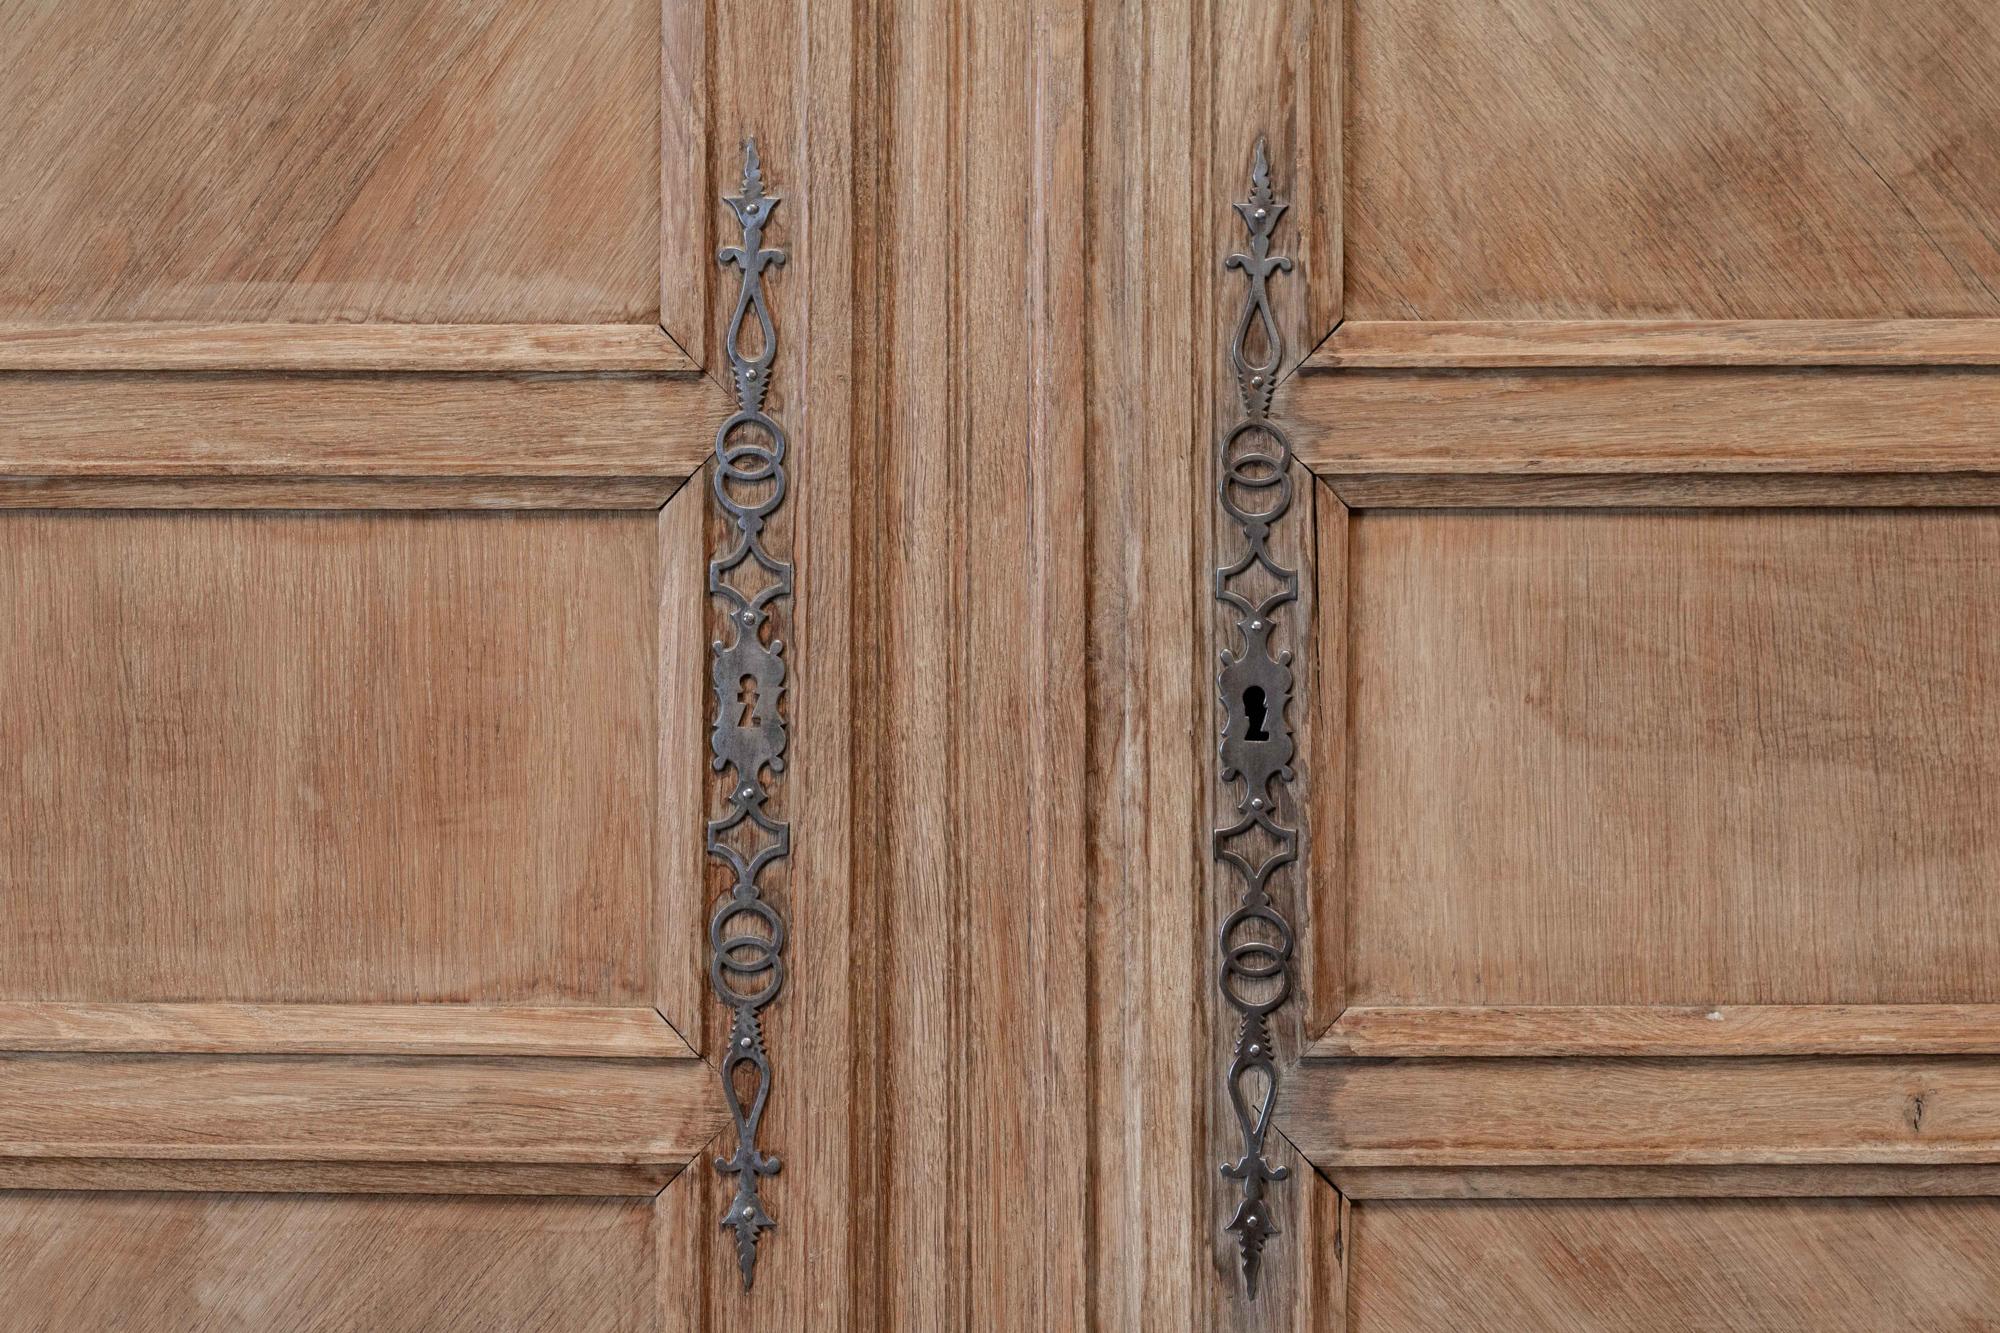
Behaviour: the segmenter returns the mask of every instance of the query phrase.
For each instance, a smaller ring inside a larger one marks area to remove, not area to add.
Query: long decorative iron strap
[[[1234,205],[1249,232],[1249,252],[1229,255],[1224,268],[1242,271],[1248,280],[1244,304],[1228,346],[1244,413],[1217,441],[1218,490],[1221,507],[1240,532],[1242,552],[1215,572],[1215,595],[1233,618],[1239,647],[1221,650],[1218,687],[1223,716],[1219,744],[1221,780],[1238,783],[1234,818],[1213,831],[1214,856],[1240,876],[1243,897],[1219,928],[1220,982],[1225,999],[1242,1015],[1227,1073],[1226,1088],[1242,1134],[1243,1156],[1220,1167],[1224,1177],[1241,1183],[1241,1197],[1228,1230],[1237,1235],[1248,1296],[1255,1299],[1263,1244],[1275,1233],[1266,1186],[1289,1176],[1265,1155],[1279,1079],[1268,1018],[1288,997],[1294,938],[1291,925],[1271,900],[1272,878],[1298,858],[1299,830],[1282,822],[1279,800],[1292,779],[1294,745],[1287,713],[1292,689],[1291,652],[1272,650],[1277,612],[1297,599],[1299,574],[1276,560],[1268,549],[1272,530],[1292,502],[1291,447],[1283,430],[1268,417],[1283,350],[1267,287],[1272,274],[1292,270],[1292,259],[1270,254],[1272,234],[1288,205],[1274,199],[1262,140],[1257,143],[1249,201]]]
[[[712,677],[716,706],[711,735],[712,768],[729,776],[728,812],[707,824],[707,851],[727,866],[735,881],[710,918],[710,982],[732,1015],[728,1044],[720,1063],[721,1084],[735,1129],[735,1151],[714,1161],[718,1173],[735,1177],[735,1193],[720,1225],[733,1231],[745,1290],[752,1284],[760,1232],[775,1227],[759,1195],[760,1180],[780,1171],[780,1159],[757,1148],[757,1134],[773,1078],[759,1015],[783,988],[785,921],[760,890],[759,875],[790,853],[790,824],[765,812],[776,777],[784,771],[787,731],[780,705],[786,679],[783,640],[776,636],[775,615],[793,591],[793,566],[773,556],[764,545],[764,524],[786,496],[786,433],[762,408],[777,341],[762,287],[765,270],[786,260],[783,250],[763,248],[763,231],[780,196],[766,196],[754,140],[746,142],[741,193],[724,198],[742,228],[743,244],[719,249],[719,264],[739,271],[741,283],[725,346],[738,409],[717,429],[713,492],[733,527],[728,546],[709,563],[708,589],[727,611],[726,638],[712,643]],[[745,324],[753,316],[757,325],[754,356],[744,351]]]

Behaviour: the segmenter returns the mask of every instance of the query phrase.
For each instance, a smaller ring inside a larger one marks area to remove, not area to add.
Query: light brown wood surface
[[[697,366],[656,324],[474,324],[130,323],[0,324],[0,371],[334,371],[357,372],[568,371],[686,373]]]
[[[467,1199],[135,1194],[0,1194],[0,1251],[8,1260],[13,1295],[6,1318],[20,1328],[104,1329],[143,1325],[161,1333],[327,1329],[470,1333],[502,1328],[562,1328],[604,1333],[650,1333],[657,1275],[646,1200]]]
[[[0,318],[15,322],[203,320],[368,323],[653,323],[659,311],[660,249],[659,8],[655,0],[459,0],[434,7],[319,0],[304,4],[140,4],[86,0],[58,5],[13,5],[0,29],[0,103],[11,108],[0,175],[17,186],[0,194]],[[682,252],[674,274],[685,282],[707,255]]]
[[[1946,0],[1798,5],[1787,0],[1690,0],[1610,4],[1586,0],[1457,0],[1414,7],[1397,0],[1351,0],[1345,218],[1347,315],[1369,320],[1612,318],[1801,319],[1994,316],[2000,255],[1985,221],[2000,212],[2000,160],[1994,156],[2000,35],[1991,11]]]
[[[2000,1207],[1990,1200],[1737,1200],[1711,1202],[1371,1203],[1358,1206],[1350,1303],[1354,1329],[1416,1333],[1507,1333],[1530,1328],[1555,1333],[1673,1333],[1693,1329],[1757,1333],[1868,1333],[1893,1328],[1976,1330],[1989,1326],[2000,1297],[2000,1262],[1992,1232]]]
[[[1305,1054],[1310,1058],[1641,1056],[1945,1054],[2000,1055],[2000,1006],[1979,1004],[1794,1005],[1763,1004],[1698,1006],[1635,1005],[1423,1006],[1349,1006]]]
[[[1297,424],[1299,454],[1352,505],[1463,503],[1450,488],[1386,495],[1368,486],[1377,477],[1450,482],[1492,477],[1527,477],[1551,483],[1545,502],[1561,503],[1563,482],[1580,478],[1674,478],[1768,474],[1822,478],[1849,474],[1993,474],[2000,461],[1988,423],[2000,398],[2000,374],[1973,368],[1814,370],[1717,368],[1650,371],[1374,371],[1300,376],[1287,403]],[[1535,504],[1544,493],[1526,488],[1483,501],[1511,505]],[[1949,475],[1936,482],[1944,502],[1953,502]],[[1638,494],[1629,503],[1674,503],[1673,499]],[[1985,493],[1957,503],[1991,503]]]
[[[1367,1005],[1988,1003],[1991,999],[1994,794],[1991,624],[2000,517],[1989,510],[1872,511],[1365,513],[1352,524],[1353,822],[1349,910],[1351,1000]]]
[[[1312,371],[1337,369],[1688,366],[1863,366],[1993,365],[2000,361],[2000,319],[1852,319],[1848,320],[1497,320],[1493,321],[1351,320],[1342,323],[1315,351],[1302,368]]]
[[[0,1052],[530,1056],[647,1059],[690,1058],[695,1054],[655,1009],[639,1007],[348,1004],[314,1005],[83,1003],[0,1001]]]
[[[2000,1160],[2000,1060],[1970,1056],[1922,1058],[1519,1059],[1308,1062],[1297,1068],[1283,1092],[1285,1134],[1338,1185],[1342,1167],[1609,1166],[1993,1163]]]
[[[187,478],[340,476],[650,478],[659,485],[650,507],[657,507],[701,461],[710,444],[720,398],[702,381],[654,376],[504,376],[335,375],[302,377],[222,374],[21,374],[7,376],[0,400],[0,470],[9,476]]]
[[[566,1002],[606,1005],[652,1004],[647,918],[653,877],[657,558],[652,514],[371,515],[33,512],[0,517],[9,578],[0,582],[0,746],[0,859],[13,927],[0,936],[0,995],[77,1001]]]
[[[622,1194],[655,1192],[702,1150],[725,1121],[708,1069],[697,1060],[611,1060],[370,1057],[8,1054],[0,1057],[0,1086],[6,1090],[6,1110],[0,1113],[0,1157],[55,1163],[129,1161],[275,1164],[291,1171],[287,1190],[323,1188],[311,1170],[320,1163],[405,1164],[444,1168],[449,1189],[477,1170],[521,1193],[561,1178],[544,1168],[574,1165],[590,1169],[590,1188]],[[414,1170],[396,1184],[407,1190],[425,1180]],[[511,1174],[515,1167],[543,1168],[527,1179]],[[617,1184],[606,1168],[625,1168]]]

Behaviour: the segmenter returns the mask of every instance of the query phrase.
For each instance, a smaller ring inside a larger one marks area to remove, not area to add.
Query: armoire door
[[[1260,591],[1221,608],[1218,959],[1215,1252],[1234,1322],[1386,1333],[1489,1330],[2000,1329],[2000,769],[2000,478],[1999,25],[1987,7],[1952,3],[1351,0],[1291,9],[1296,65],[1261,87],[1271,180],[1253,183],[1245,134],[1216,337],[1227,351],[1238,311],[1254,330],[1219,410],[1218,592],[1261,578]]]
[[[845,975],[771,1016],[787,972],[845,952],[837,926],[792,917],[790,879],[840,862],[846,835],[790,774],[845,765],[838,659],[800,678],[848,600],[839,578],[792,571],[813,522],[813,465],[798,466],[805,276],[775,276],[805,227],[785,209],[801,156],[782,60],[758,53],[759,79],[729,77],[731,57],[762,40],[746,9],[650,0],[454,0],[432,3],[26,0],[0,20],[0,1140],[0,1326],[9,1329],[695,1329],[758,1276],[766,1311],[848,1300],[815,1266],[839,1259],[845,1191],[776,1192],[781,1149],[846,1104],[841,1038],[809,1066],[795,1025],[845,1001]],[[773,1275],[753,1268],[775,1225],[823,1242]],[[829,1169],[835,1150],[793,1168],[805,1186]]]

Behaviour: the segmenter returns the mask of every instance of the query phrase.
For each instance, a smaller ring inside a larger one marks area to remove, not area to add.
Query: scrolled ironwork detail
[[[1242,898],[1219,927],[1220,985],[1225,998],[1241,1015],[1225,1082],[1242,1137],[1243,1155],[1220,1167],[1223,1176],[1241,1184],[1241,1197],[1227,1229],[1237,1237],[1248,1297],[1255,1299],[1264,1243],[1276,1233],[1266,1187],[1287,1178],[1290,1170],[1270,1162],[1266,1150],[1279,1079],[1269,1017],[1288,997],[1295,940],[1291,924],[1272,902],[1272,879],[1298,858],[1299,831],[1283,821],[1279,803],[1293,777],[1294,744],[1288,713],[1292,690],[1291,652],[1272,647],[1279,612],[1298,597],[1299,573],[1271,555],[1271,532],[1292,506],[1291,443],[1269,414],[1283,355],[1282,336],[1270,304],[1269,279],[1294,267],[1291,258],[1271,254],[1272,235],[1289,205],[1274,198],[1264,144],[1257,142],[1249,199],[1234,205],[1248,231],[1248,253],[1231,253],[1223,266],[1246,275],[1245,300],[1227,349],[1244,411],[1217,441],[1218,497],[1241,538],[1242,554],[1215,570],[1214,595],[1232,616],[1240,649],[1222,648],[1217,684],[1222,711],[1219,750],[1221,780],[1237,784],[1234,817],[1213,830],[1213,855],[1242,881]]]
[[[734,531],[708,567],[708,591],[726,609],[727,637],[711,643],[715,711],[711,735],[713,770],[729,774],[728,811],[706,825],[706,851],[727,867],[734,881],[709,920],[710,981],[732,1015],[728,1043],[720,1061],[721,1084],[736,1134],[734,1152],[714,1159],[717,1172],[735,1178],[735,1193],[720,1226],[733,1232],[745,1291],[752,1287],[760,1233],[776,1226],[760,1197],[760,1181],[779,1172],[781,1159],[758,1148],[757,1133],[772,1088],[772,1070],[759,1015],[783,988],[786,922],[760,888],[760,875],[790,853],[790,826],[767,811],[777,776],[784,772],[787,729],[781,703],[786,683],[785,642],[776,635],[776,615],[793,591],[793,565],[773,555],[765,544],[765,522],[785,498],[787,437],[781,425],[763,410],[777,337],[763,289],[765,270],[785,263],[785,251],[763,246],[763,232],[781,196],[765,194],[755,140],[746,141],[741,189],[725,199],[742,230],[742,244],[718,250],[719,265],[739,271],[739,290],[725,345],[738,408],[715,433],[713,493]],[[746,353],[742,335],[754,319],[757,351]]]

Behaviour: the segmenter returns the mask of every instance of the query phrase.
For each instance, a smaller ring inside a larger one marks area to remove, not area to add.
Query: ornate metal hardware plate
[[[1269,551],[1271,531],[1290,509],[1292,448],[1283,430],[1268,416],[1284,350],[1269,299],[1268,279],[1293,267],[1291,258],[1270,254],[1273,231],[1289,205],[1274,198],[1262,139],[1257,143],[1249,200],[1234,205],[1249,233],[1249,253],[1232,253],[1223,264],[1247,277],[1244,304],[1228,345],[1244,414],[1217,441],[1219,504],[1236,527],[1243,551],[1215,572],[1214,593],[1233,618],[1239,647],[1222,649],[1217,683],[1223,714],[1219,746],[1221,780],[1237,784],[1234,818],[1213,830],[1213,855],[1241,879],[1243,896],[1219,928],[1220,988],[1241,1017],[1225,1081],[1244,1144],[1240,1159],[1221,1164],[1222,1176],[1241,1183],[1241,1198],[1228,1228],[1238,1239],[1247,1294],[1255,1299],[1263,1246],[1275,1232],[1266,1187],[1290,1175],[1265,1155],[1279,1080],[1268,1017],[1288,998],[1294,930],[1271,899],[1272,878],[1298,859],[1299,830],[1283,822],[1279,803],[1289,790],[1294,746],[1288,715],[1292,687],[1291,654],[1271,647],[1279,612],[1298,598],[1299,572],[1280,563]],[[1249,349],[1254,334],[1262,353]]]
[[[776,1226],[759,1195],[760,1180],[779,1172],[780,1159],[757,1148],[757,1131],[772,1088],[772,1072],[759,1015],[783,988],[786,922],[760,889],[759,875],[790,854],[790,824],[765,811],[786,761],[787,728],[781,708],[787,673],[784,641],[776,635],[776,616],[793,591],[793,565],[772,555],[765,545],[765,522],[786,497],[785,430],[763,410],[777,339],[761,283],[766,269],[784,263],[785,251],[763,247],[763,231],[781,197],[765,194],[754,138],[746,143],[741,192],[724,198],[742,229],[743,244],[718,250],[719,265],[738,270],[741,282],[725,345],[738,407],[715,434],[714,495],[734,529],[728,544],[709,564],[708,589],[726,611],[726,638],[712,642],[712,678],[716,707],[711,736],[712,766],[729,777],[728,812],[707,824],[707,851],[728,867],[735,881],[709,920],[710,980],[720,1000],[733,1011],[728,1042],[720,1063],[721,1084],[735,1129],[735,1151],[714,1161],[718,1173],[735,1177],[735,1195],[720,1224],[733,1232],[745,1290],[752,1286],[760,1234]],[[744,352],[744,325],[754,316],[757,326],[756,354]]]

